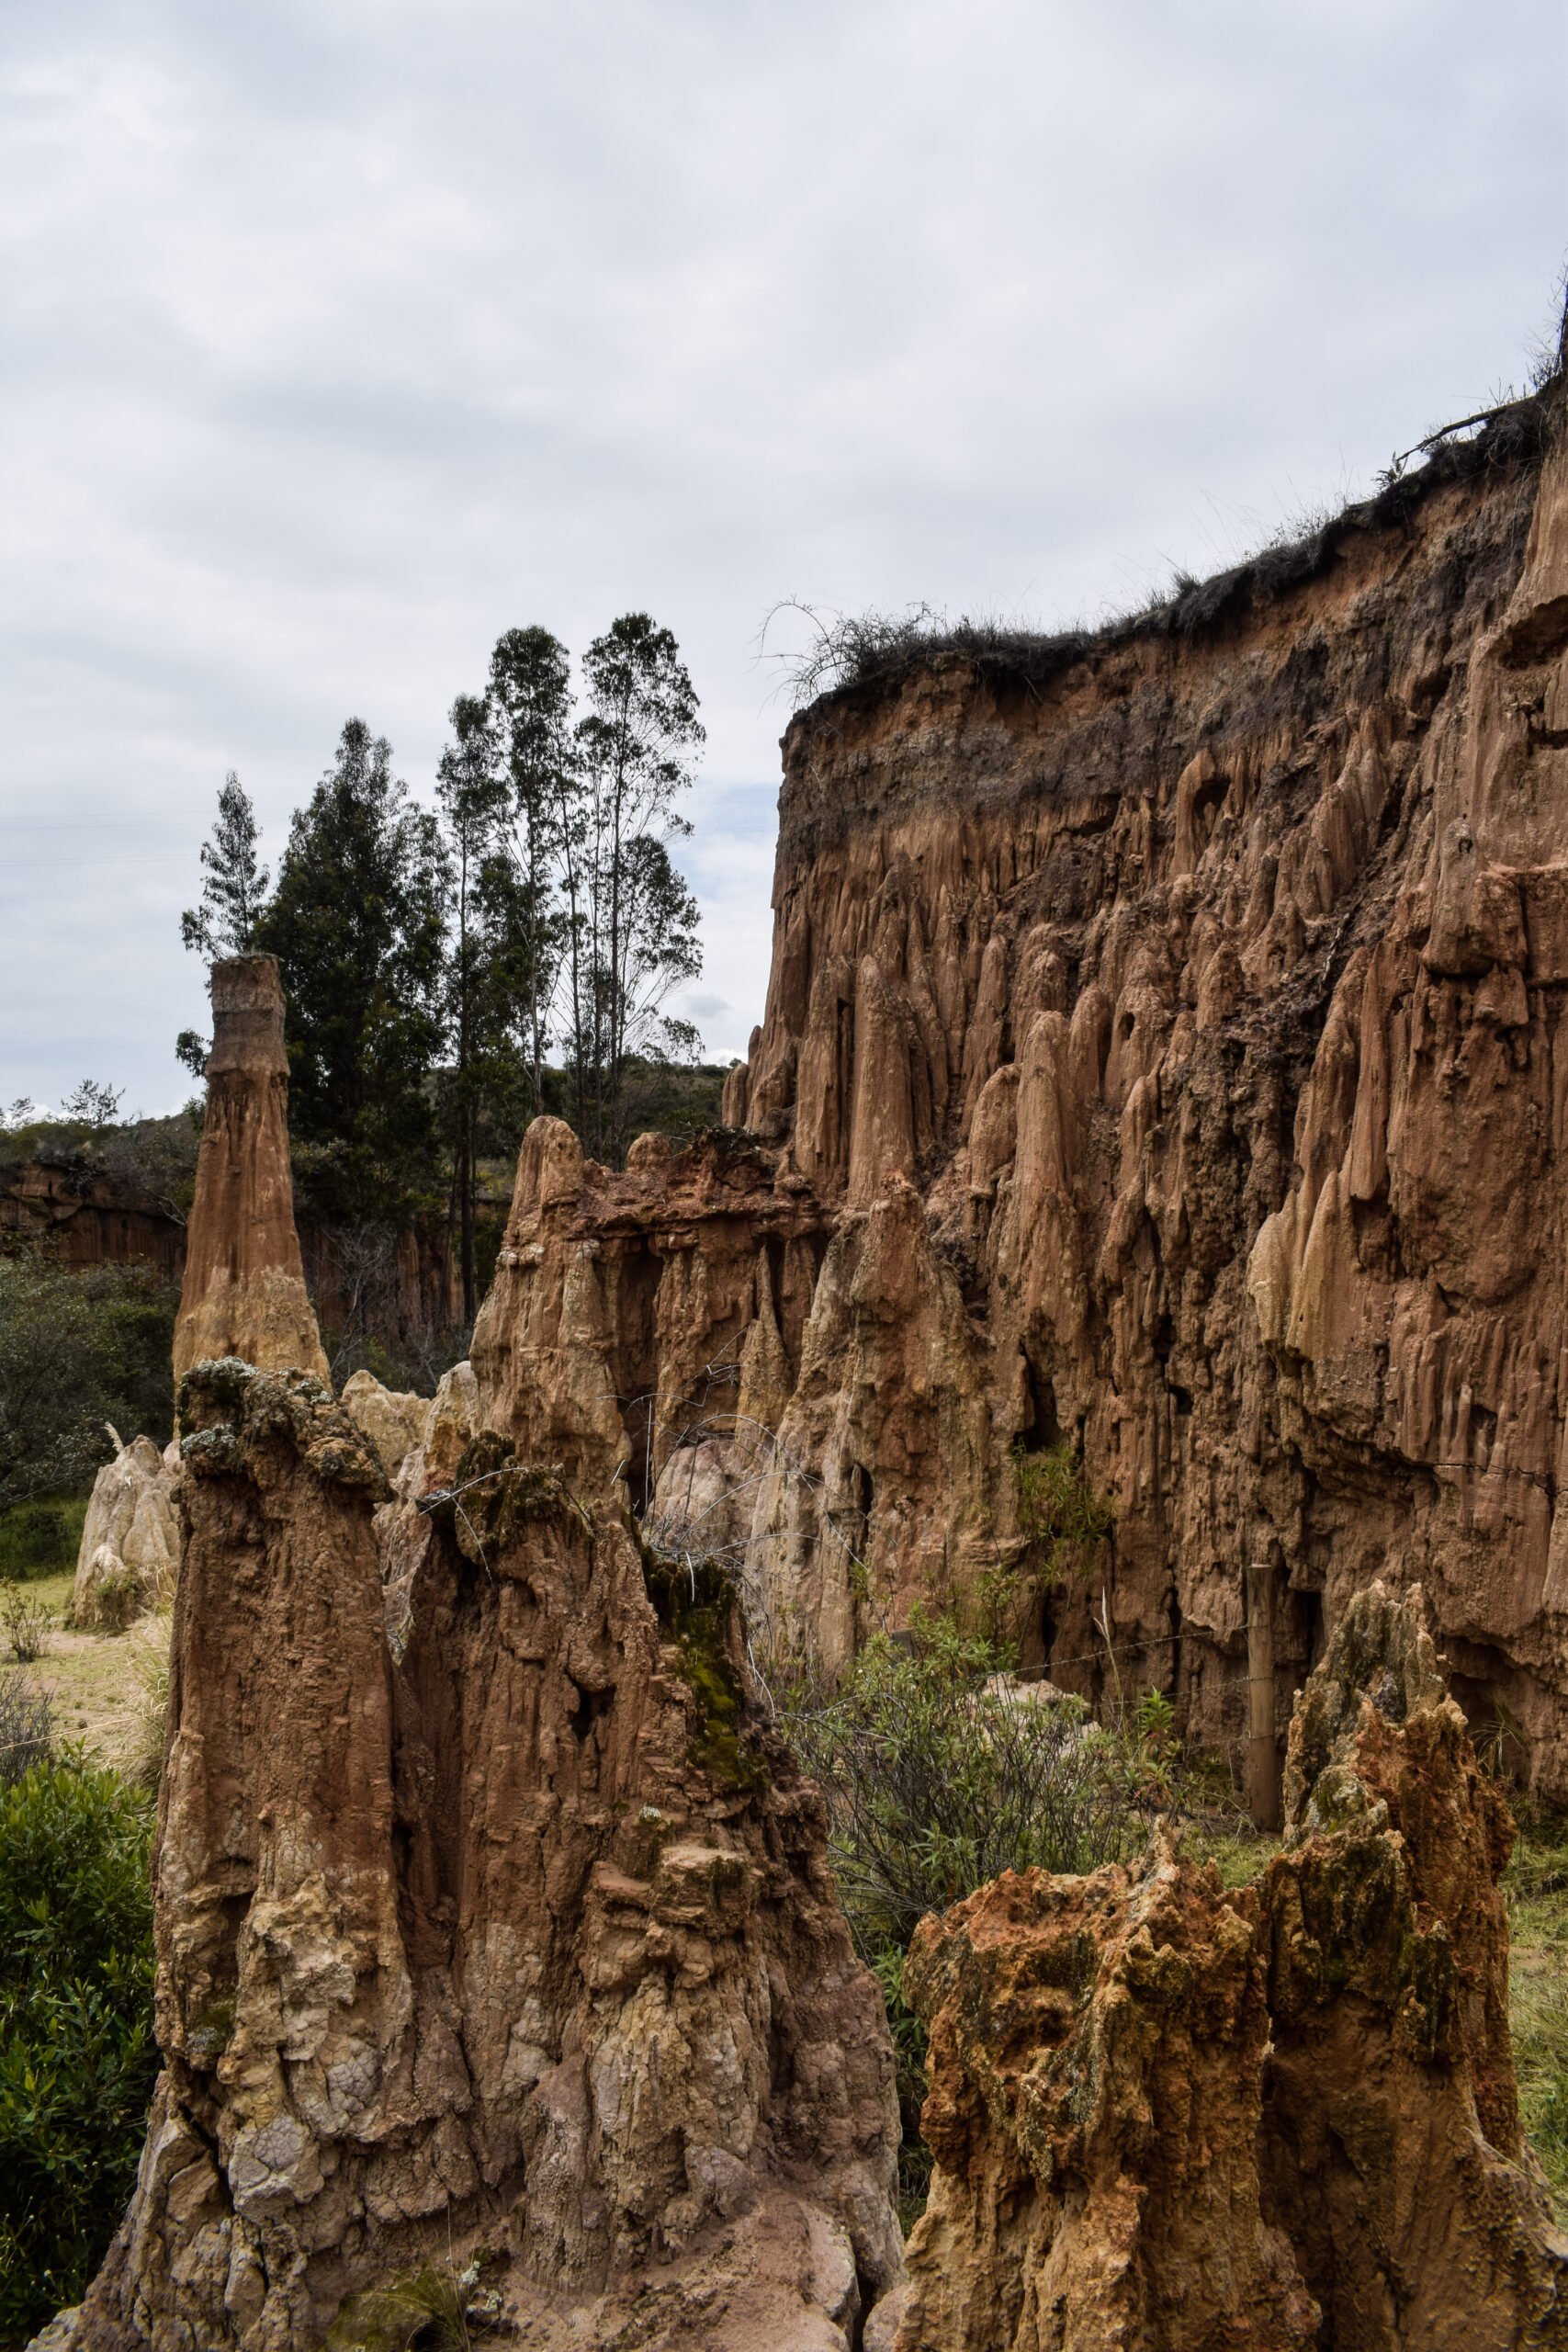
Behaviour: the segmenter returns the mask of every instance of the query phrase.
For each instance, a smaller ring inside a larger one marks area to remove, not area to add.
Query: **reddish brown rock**
[[[1499,1881],[1514,1834],[1502,1792],[1483,1774],[1418,1612],[1376,1584],[1354,1600],[1294,1712],[1286,1778],[1286,1843],[1264,1881],[1272,2052],[1262,2144],[1268,2206],[1284,2221],[1336,2352],[1511,2352],[1511,2347],[1568,2344],[1568,2242],[1551,2228],[1545,2194],[1522,2141],[1508,2033],[1506,1916]]]
[[[910,2244],[910,2295],[897,2340],[899,2352],[1101,2352],[1135,2344],[1150,2352],[1280,2352],[1316,2345],[1318,2313],[1285,2238],[1264,2216],[1257,2158],[1269,2024],[1255,1897],[1223,1894],[1216,1874],[1186,1867],[1162,1848],[1142,1875],[1111,1866],[1087,1879],[1009,1874],[919,1932],[904,1981],[930,2028],[931,2086],[922,2124],[936,2164],[930,2206]]]
[[[208,1062],[208,1099],[174,1347],[176,1381],[197,1363],[231,1356],[266,1370],[300,1369],[325,1382],[329,1373],[306,1288],[294,1219],[287,1119],[288,1065],[283,1044],[284,999],[275,958],[244,956],[214,964],[211,975],[214,1033]]]
[[[936,2164],[930,2207],[913,2238],[897,2352],[1202,2352],[1314,2346],[1342,2352],[1506,2352],[1568,2343],[1568,2251],[1520,2136],[1506,2026],[1507,1928],[1498,1882],[1512,1832],[1499,1792],[1483,1778],[1416,1611],[1377,1585],[1356,1598],[1302,1697],[1292,1729],[1285,1846],[1260,1886],[1225,1893],[1216,1873],[1158,1842],[1142,1873],[1110,1868],[1083,1880],[1009,1874],[918,1932],[904,1981],[930,2030],[931,2089],[923,2122]]]
[[[264,1375],[231,1358],[199,1367],[182,1386],[185,1530],[155,1886],[161,2078],[134,2205],[70,2339],[86,2351],[140,2345],[298,2352],[321,2342],[347,2299],[483,2240],[501,2258],[491,2281],[532,2343],[601,2341],[639,2312],[649,2346],[784,2345],[836,2352],[901,2260],[890,2195],[898,2129],[890,2047],[874,1980],[855,1960],[826,1866],[820,1802],[751,1715],[735,1611],[722,1589],[649,1568],[615,1508],[484,1432],[468,1445],[407,1578],[400,1643],[389,1643],[383,1586],[386,1480],[372,1442],[307,1374]],[[439,1458],[451,1402],[431,1411],[426,1465]]]
[[[475,1349],[494,1354],[503,1424],[541,1458],[620,1465],[634,1503],[688,1490],[742,1561],[756,1635],[840,1658],[869,1627],[1010,1564],[1033,1568],[1018,1521],[1011,1449],[1066,1442],[1117,1516],[1100,1569],[1124,1680],[1166,1689],[1196,1742],[1252,1758],[1261,1810],[1272,1807],[1291,1699],[1353,1594],[1375,1578],[1424,1589],[1467,1714],[1517,1727],[1517,1768],[1543,1793],[1568,1798],[1568,1524],[1556,1501],[1568,1457],[1568,1160],[1560,1032],[1568,1011],[1568,635],[1558,582],[1568,501],[1557,385],[1305,544],[1094,639],[912,655],[802,713],[786,734],[770,1001],[750,1059],[725,1098],[752,1131],[616,1177],[585,1165],[563,1133],[529,1138],[503,1271]],[[1095,1696],[1104,1657],[1082,1593],[1036,1590],[1026,1637],[1057,1680]],[[754,1329],[768,1367],[742,1407],[738,1385]],[[579,1385],[569,1394],[548,1367],[563,1337]]]

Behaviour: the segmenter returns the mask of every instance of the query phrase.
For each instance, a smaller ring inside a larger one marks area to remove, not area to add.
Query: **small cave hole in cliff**
[[[1062,1433],[1058,1416],[1054,1381],[1036,1368],[1026,1356],[1024,1360],[1024,1379],[1026,1416],[1025,1428],[1032,1451],[1043,1451],[1059,1444]]]

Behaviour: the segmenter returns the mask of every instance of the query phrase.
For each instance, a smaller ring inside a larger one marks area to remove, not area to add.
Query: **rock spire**
[[[231,1356],[266,1370],[300,1369],[326,1382],[329,1371],[305,1284],[293,1207],[287,1117],[288,1065],[283,1040],[285,1000],[276,958],[248,955],[217,962],[211,971],[213,1036],[208,1062],[208,1098],[173,1351],[176,1382],[198,1362]]]
[[[937,2164],[929,2210],[914,2233],[897,2352],[1539,2352],[1568,2343],[1568,2250],[1520,2135],[1506,2027],[1506,1922],[1498,1881],[1513,1834],[1501,1792],[1483,1774],[1412,1595],[1406,1602],[1376,1583],[1356,1598],[1297,1705],[1290,1735],[1285,1843],[1258,1886],[1225,1890],[1217,1872],[1159,1841],[1142,1870],[1106,1869],[1084,1879],[1008,1873],[916,1934],[904,1985],[929,2024],[931,2091],[923,2120]]]

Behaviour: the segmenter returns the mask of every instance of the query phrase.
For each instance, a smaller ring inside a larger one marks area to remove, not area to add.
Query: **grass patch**
[[[1568,1819],[1526,1818],[1505,1878],[1510,1926],[1510,2024],[1523,2124],[1545,2173],[1560,2222],[1568,2223]]]
[[[1243,1818],[1214,1823],[1201,1819],[1185,1829],[1182,1849],[1185,1856],[1197,1863],[1213,1862],[1224,1885],[1227,1890],[1253,1883],[1259,1879],[1282,1842],[1277,1834],[1252,1829]]]
[[[162,1748],[162,1727],[173,1612],[166,1607],[137,1619],[125,1632],[78,1631],[69,1623],[74,1575],[66,1573],[33,1581],[23,1589],[49,1611],[52,1623],[42,1658],[32,1668],[0,1662],[0,1677],[25,1680],[49,1700],[55,1738],[78,1745],[95,1760],[113,1767],[140,1786],[155,1784]]]

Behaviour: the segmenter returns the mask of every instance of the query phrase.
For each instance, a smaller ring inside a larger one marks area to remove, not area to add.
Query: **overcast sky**
[[[171,1042],[205,1015],[200,967],[177,940],[220,783],[233,766],[254,797],[272,857],[352,712],[391,738],[400,772],[427,796],[453,695],[477,686],[502,628],[541,620],[578,650],[619,611],[646,607],[679,636],[710,732],[685,864],[704,902],[708,969],[687,1001],[715,1056],[743,1050],[764,990],[781,700],[755,654],[761,623],[781,597],[842,610],[927,604],[1060,624],[1134,603],[1175,568],[1213,571],[1303,507],[1359,493],[1394,450],[1522,380],[1550,322],[1564,243],[1564,10],[1553,0],[6,0],[1,17],[6,724],[0,803],[0,1095],[51,1102],[87,1074],[126,1089],[125,1110],[170,1108],[187,1091]]]

